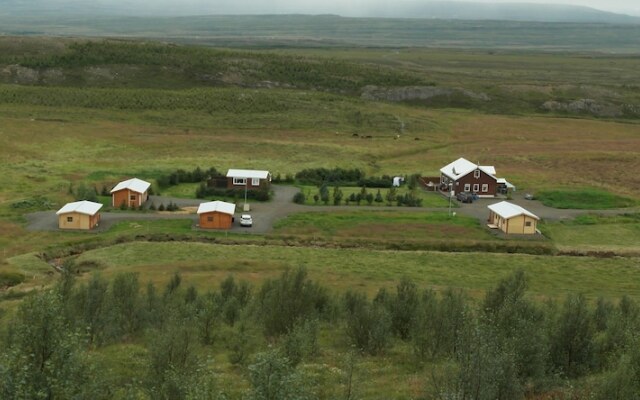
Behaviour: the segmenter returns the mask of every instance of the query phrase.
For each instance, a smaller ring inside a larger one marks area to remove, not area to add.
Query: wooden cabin
[[[84,200],[76,202],[69,203],[56,212],[60,229],[66,229],[89,230],[97,226],[100,220],[100,215],[99,210],[102,208],[103,204],[93,202]]]
[[[488,206],[490,212],[488,222],[490,228],[502,230],[505,234],[535,234],[537,231],[537,224],[539,217],[525,209],[515,204],[505,201],[494,204]]]
[[[269,190],[271,181],[271,175],[268,171],[258,170],[229,169],[226,176],[227,178],[227,189],[240,189],[255,190],[260,189],[265,190]]]
[[[128,180],[120,182],[111,190],[112,200],[112,207],[121,207],[124,203],[128,208],[139,207],[148,200],[148,191],[151,185],[150,183],[137,178],[133,178]]]
[[[199,216],[199,227],[206,229],[230,229],[233,223],[235,210],[235,204],[221,201],[211,201],[199,205],[197,212]]]

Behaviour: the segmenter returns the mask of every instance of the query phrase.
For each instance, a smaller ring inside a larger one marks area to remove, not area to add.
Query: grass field
[[[111,239],[137,233],[188,233],[191,227],[179,221],[136,222],[120,224],[102,235],[27,231],[23,214],[37,210],[56,209],[73,198],[68,189],[82,183],[100,188],[132,176],[150,180],[174,170],[199,167],[268,169],[275,175],[293,174],[305,168],[359,168],[371,176],[417,173],[436,176],[440,167],[460,157],[492,165],[521,191],[537,192],[562,188],[579,189],[598,182],[600,191],[637,200],[640,175],[624,173],[640,169],[638,123],[633,119],[598,119],[544,114],[534,105],[551,98],[566,99],[597,95],[634,104],[638,93],[625,82],[637,81],[632,57],[597,55],[506,52],[491,54],[481,51],[405,49],[312,49],[241,52],[151,46],[169,59],[176,69],[163,70],[153,51],[135,53],[136,46],[112,47],[134,64],[127,66],[105,60],[99,46],[87,50],[80,69],[72,65],[78,54],[58,58],[73,39],[1,39],[3,63],[22,62],[69,68],[69,79],[53,87],[47,79],[27,85],[0,85],[0,151],[4,161],[0,166],[0,243],[4,268],[13,268],[5,260],[58,246]],[[486,92],[496,100],[494,111],[452,104],[427,105],[365,101],[355,89],[342,93],[335,88],[344,69],[356,82],[382,84],[391,76],[391,84],[432,82],[439,85],[463,84],[465,88]],[[426,220],[406,232],[400,228],[407,221],[377,225],[360,214],[362,225],[330,218],[323,222],[314,218],[305,229],[303,219],[286,221],[277,229],[284,235],[356,235],[386,231],[403,238],[423,229],[449,238],[458,228],[480,241],[484,232],[457,222],[452,225]],[[294,78],[302,88],[278,88],[242,87],[243,79],[269,79],[250,71],[255,62],[268,63],[275,77],[285,60],[300,70]],[[196,75],[218,67],[225,74],[229,65],[238,67],[242,80],[204,84]],[[164,194],[193,198],[194,185],[181,185],[164,190]],[[423,206],[447,207],[446,199],[425,194]],[[96,72],[125,73],[122,82],[98,77]],[[571,245],[572,240],[550,231],[557,243]],[[325,62],[328,70],[317,76],[309,72]],[[605,65],[616,65],[618,72],[602,74]],[[523,98],[532,103],[507,107]],[[233,56],[242,58],[241,64],[233,64]],[[589,243],[586,237],[573,244]],[[15,75],[2,75],[5,82]],[[591,87],[581,82],[599,82]]]
[[[526,271],[531,280],[530,294],[539,298],[547,297],[560,298],[570,292],[583,293],[591,299],[601,296],[613,299],[625,294],[640,299],[640,267],[634,258],[603,259],[588,257],[556,257],[474,253],[466,254],[427,252],[378,251],[351,249],[320,249],[297,247],[213,245],[198,243],[150,243],[141,242],[124,244],[89,251],[76,258],[77,263],[94,263],[104,276],[124,271],[139,272],[142,283],[149,280],[165,285],[175,271],[180,271],[187,281],[193,282],[199,289],[214,287],[229,274],[256,283],[267,277],[277,276],[286,268],[306,267],[313,278],[338,291],[350,288],[359,288],[372,293],[382,286],[393,287],[402,275],[411,278],[421,286],[441,290],[448,287],[463,288],[476,297],[518,267]]]
[[[596,251],[620,251],[640,254],[640,224],[638,213],[607,217],[591,215],[578,217],[574,220],[541,224],[542,233],[548,237],[562,250],[574,250],[578,249]]]
[[[585,216],[573,220],[541,223],[540,227],[549,239],[503,239],[488,233],[478,220],[446,214],[447,200],[437,195],[421,193],[424,207],[440,207],[442,211],[429,213],[384,205],[375,210],[341,209],[331,213],[319,208],[278,221],[272,234],[256,235],[195,231],[190,220],[120,221],[105,232],[40,232],[27,230],[25,213],[55,209],[75,198],[68,188],[82,184],[101,188],[133,176],[152,181],[179,168],[189,170],[197,167],[269,169],[273,175],[293,174],[305,168],[360,168],[369,176],[405,174],[437,175],[442,166],[460,157],[497,167],[497,172],[523,191],[540,194],[598,186],[589,206],[617,207],[638,204],[639,171],[640,125],[633,113],[597,119],[588,114],[551,114],[539,108],[544,101],[591,98],[632,107],[639,103],[637,57],[631,56],[416,49],[280,49],[268,51],[215,50],[159,45],[87,46],[76,52],[67,52],[70,39],[0,40],[0,187],[0,283],[16,287],[0,289],[0,327],[4,327],[23,297],[49,286],[59,277],[52,266],[69,261],[83,282],[95,271],[108,278],[125,271],[139,274],[141,284],[151,281],[164,286],[176,271],[202,292],[216,287],[230,274],[257,286],[287,269],[303,267],[335,296],[351,288],[373,295],[380,287],[393,288],[404,275],[426,289],[460,288],[476,300],[516,269],[524,269],[530,280],[530,297],[562,299],[567,293],[584,293],[591,302],[601,296],[614,301],[624,294],[640,301],[639,224],[636,210],[617,217]],[[427,377],[407,357],[411,350],[405,342],[383,356],[360,359],[361,398],[419,398]],[[486,103],[448,101],[401,103],[365,100],[359,91],[366,84],[459,86],[491,97]],[[131,380],[147,350],[141,343],[127,341],[95,350],[95,356],[123,383]],[[325,352],[304,368],[315,368],[330,388],[336,377],[331,374],[350,347],[334,325],[320,333]],[[228,364],[222,344],[213,353],[223,385],[236,395],[245,383],[245,370]],[[167,196],[194,198],[196,184],[182,184],[161,190]],[[565,195],[553,205],[584,205],[585,196],[570,204]],[[590,251],[599,252],[600,257],[582,256]],[[347,196],[356,188],[342,188]]]
[[[275,227],[275,234],[286,235],[301,235],[336,239],[358,237],[358,238],[385,239],[391,241],[421,238],[445,240],[458,240],[462,238],[470,240],[486,240],[494,238],[486,230],[481,227],[477,219],[463,216],[450,217],[446,212],[436,213],[425,213],[394,211],[359,211],[355,210],[329,213],[303,213],[290,216],[278,222]]]
[[[632,207],[638,205],[638,201],[628,198],[614,195],[606,191],[595,189],[582,189],[572,190],[546,190],[538,192],[534,197],[545,205],[550,207],[564,209],[590,209],[595,210],[619,208]]]

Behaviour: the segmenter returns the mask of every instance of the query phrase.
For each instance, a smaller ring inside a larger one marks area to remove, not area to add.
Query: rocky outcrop
[[[368,85],[362,89],[361,98],[368,100],[381,101],[402,102],[400,101],[430,100],[443,98],[446,99],[456,97],[462,97],[479,101],[491,101],[490,97],[484,93],[478,93],[462,88],[451,88],[431,86],[424,86],[386,87],[380,87],[372,85]]]
[[[587,114],[600,117],[618,117],[624,115],[623,107],[606,102],[602,102],[591,99],[580,99],[570,102],[561,102],[550,100],[542,104],[542,109],[549,111],[558,111],[576,114]]]

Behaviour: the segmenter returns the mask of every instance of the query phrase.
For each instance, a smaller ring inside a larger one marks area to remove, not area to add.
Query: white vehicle
[[[252,225],[252,219],[251,215],[247,214],[242,214],[240,220],[240,225],[243,227],[251,227]]]

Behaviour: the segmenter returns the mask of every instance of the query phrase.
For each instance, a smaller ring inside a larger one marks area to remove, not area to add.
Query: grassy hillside
[[[530,49],[560,51],[592,51],[637,53],[637,38],[640,34],[640,24],[576,23],[554,23],[507,21],[474,21],[435,19],[344,18],[332,15],[307,16],[293,15],[163,17],[71,17],[50,15],[46,16],[33,15],[20,17],[0,15],[0,33],[7,35],[38,35],[108,37],[136,37],[220,46],[275,47],[353,47],[357,46],[376,47],[431,47],[497,49]]]
[[[88,42],[69,40],[6,38],[0,40],[0,82],[22,85],[65,87],[136,88],[145,89],[180,89],[210,87],[272,88],[313,90],[383,101],[391,101],[432,108],[455,107],[501,114],[539,113],[637,119],[640,115],[640,98],[636,83],[640,78],[634,57],[572,54],[565,55],[509,52],[505,53],[407,49],[403,50],[295,50],[261,51],[223,50],[199,47],[125,41],[106,41]],[[38,103],[49,95],[54,103],[65,97],[62,104],[77,105],[72,91],[64,91],[54,96],[46,93],[4,88],[0,101],[24,103],[26,98]],[[154,108],[153,104],[140,103],[141,98],[157,95],[128,93],[133,100],[120,105],[109,103],[111,94],[98,94],[103,107]],[[75,94],[87,104],[93,102],[92,95]],[[168,93],[178,101],[185,95]],[[603,69],[612,70],[612,74],[602,74]],[[189,99],[181,108],[190,108]]]

